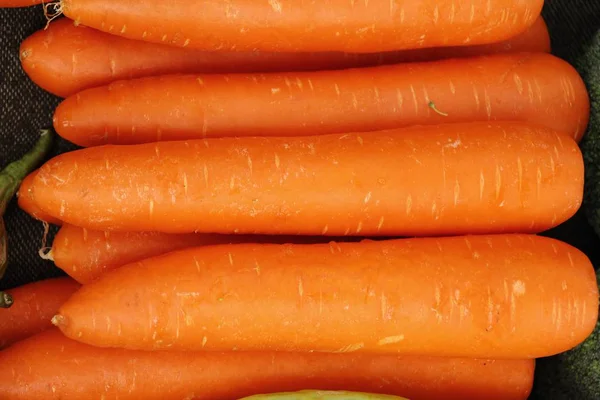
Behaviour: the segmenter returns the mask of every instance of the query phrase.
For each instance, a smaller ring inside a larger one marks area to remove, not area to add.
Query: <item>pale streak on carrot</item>
[[[475,6],[473,2],[471,4],[470,12],[469,23],[473,23],[475,15]]]
[[[520,156],[517,157],[518,178],[518,189],[520,193],[522,192],[523,174],[523,169],[522,162]]]
[[[401,24],[404,23],[405,17],[405,12],[404,8],[401,8],[400,13],[400,22]]]
[[[190,46],[189,45],[191,41],[188,37],[184,42],[183,44],[183,48],[184,47]]]
[[[280,167],[280,159],[278,155],[279,154],[275,154],[275,165],[278,170]]]
[[[352,98],[353,108],[354,110],[358,110],[358,101],[355,93],[352,93]]]
[[[496,200],[499,200],[501,191],[502,183],[502,177],[500,167],[499,165],[496,165],[495,182],[495,192]]]
[[[361,220],[358,224],[356,231],[357,235],[358,234],[362,231],[363,223]]]
[[[142,38],[146,38],[147,36],[147,31],[144,31],[142,34]]]
[[[159,128],[157,128],[157,139],[155,140],[160,141],[161,141],[162,137],[162,130]]]
[[[472,245],[468,237],[465,237],[464,240],[467,247],[469,251],[472,251]]]
[[[528,95],[529,101],[532,105],[534,102],[534,95],[533,88],[530,81],[527,82],[528,90]]]
[[[396,91],[396,95],[398,108],[398,112],[401,112],[403,104],[403,96],[399,88],[397,88]],[[355,108],[356,110],[356,107]]]
[[[460,191],[460,185],[458,179],[455,180],[454,191],[454,206],[457,206],[459,201]]]
[[[395,0],[390,0],[389,6],[390,16],[393,16],[394,12]]]
[[[203,173],[206,187],[208,187],[209,181],[209,177],[208,168],[206,163],[204,163],[203,168]]]
[[[111,32],[114,30],[114,25],[110,25],[108,31]]]
[[[487,0],[486,9],[486,14],[484,15],[489,16],[491,14],[492,8],[492,0]]]
[[[313,84],[311,79],[308,79],[307,81],[309,85],[310,90],[313,91],[314,91],[314,89]]]
[[[386,320],[387,312],[387,297],[384,295],[386,294],[382,292],[381,296],[380,296],[381,316],[382,321],[384,321]]]
[[[411,214],[412,208],[412,196],[410,195],[409,194],[406,200],[406,214],[409,215]]]
[[[202,340],[202,347],[203,349],[206,345],[208,340],[207,336],[204,336]]]
[[[575,327],[579,327],[580,322],[579,307],[579,303],[577,297],[574,298],[573,306],[575,317],[574,325]]]
[[[441,242],[438,240],[436,240],[436,245],[440,253],[443,253],[443,248]]]
[[[60,217],[63,217],[65,213],[66,204],[64,198],[62,201],[61,199],[60,214],[59,212]]]
[[[344,233],[344,236],[348,236],[350,232],[350,228],[347,228]]]
[[[384,217],[382,216],[379,221],[377,229],[378,232],[380,232],[383,226],[384,222]]]
[[[559,332],[561,328],[562,324],[562,306],[560,301],[558,301],[557,304],[557,311],[555,325],[556,323],[556,331]]]
[[[436,4],[434,8],[433,15],[433,24],[436,25],[437,25],[439,18],[439,6]]]
[[[404,335],[400,334],[400,335],[386,337],[379,340],[377,344],[380,346],[382,346],[390,344],[396,344],[401,342],[405,339]]]
[[[176,312],[176,324],[175,335],[175,339],[179,339],[180,335],[180,327],[181,323],[180,318],[180,312]]]
[[[478,92],[477,91],[477,87],[475,86],[473,86],[473,91],[476,107],[477,105],[477,110],[480,110],[481,106],[481,104]]]
[[[537,198],[539,199],[541,195],[542,177],[542,173],[540,168],[538,165],[536,175],[536,190]]]
[[[488,313],[488,319],[487,321],[488,325],[487,330],[490,332],[493,326],[493,322],[494,304],[490,287],[488,287],[487,290],[488,299],[487,303]]]
[[[328,231],[328,225],[325,225],[325,226],[322,231],[322,235],[325,235]]]
[[[156,144],[155,147],[155,153],[158,159],[159,157],[160,159],[160,150],[158,144]]]
[[[437,208],[437,204],[435,200],[432,205],[432,208],[431,212],[434,219],[437,220],[439,219],[439,214]]]
[[[365,195],[364,203],[367,204],[368,204],[372,197],[372,192],[368,192],[366,196]]]
[[[456,88],[452,80],[449,81],[449,86],[450,90],[453,95],[456,94]]]
[[[456,12],[455,5],[453,1],[451,6],[449,18],[450,25],[452,25],[454,21]]]
[[[280,92],[282,90],[279,88],[271,88],[271,92],[272,94],[276,94]]]
[[[149,202],[149,217],[152,218],[154,210],[154,201],[152,198]]]
[[[107,315],[105,319],[106,319],[106,328],[107,332],[110,332],[112,324],[112,322],[110,316]]]
[[[301,300],[303,299],[304,291],[303,285],[303,281],[301,277],[298,277],[298,293]]]
[[[233,266],[234,264],[234,262],[233,257],[231,252],[228,252],[228,257],[230,265]]]
[[[364,143],[364,141],[362,137],[361,136],[357,136],[357,140],[360,145],[362,146]]]
[[[168,35],[164,34],[161,39],[163,43],[164,42],[167,40],[167,36]]]
[[[250,155],[248,155],[247,158],[248,166],[250,171],[250,175],[253,175],[253,163]]]
[[[351,344],[340,349],[336,351],[333,352],[335,353],[348,353],[355,352],[363,348],[364,348],[364,343],[362,342],[359,343]]]
[[[515,83],[519,95],[523,95],[523,85],[522,81],[517,73],[514,73],[513,75],[513,79]]]
[[[483,197],[485,186],[485,179],[484,174],[482,169],[480,172],[479,189],[480,187],[480,202],[483,198]]]
[[[418,102],[415,90],[413,85],[411,85],[410,88],[413,100],[415,114],[418,114],[419,107],[418,106]]]
[[[82,229],[83,233],[83,241],[86,242],[87,242],[88,238],[88,230],[85,228]]]
[[[123,34],[125,33],[127,29],[125,24],[124,24],[121,29],[120,33]]]
[[[488,119],[491,119],[492,114],[491,101],[486,88],[485,90],[484,88],[484,99],[486,111],[486,113],[488,117]]]

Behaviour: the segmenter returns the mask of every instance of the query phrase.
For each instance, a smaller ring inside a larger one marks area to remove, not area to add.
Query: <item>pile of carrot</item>
[[[65,14],[23,42],[19,51],[24,71],[42,88],[64,99],[55,111],[53,122],[58,135],[84,148],[52,158],[21,183],[18,205],[35,219],[61,227],[54,239],[39,255],[71,276],[15,289],[13,308],[0,312],[0,344],[10,346],[0,353],[0,364],[12,366],[12,374],[0,374],[0,397],[15,399],[196,399],[229,400],[267,393],[324,390],[392,395],[410,399],[527,399],[533,385],[535,359],[565,352],[586,340],[598,321],[599,295],[595,272],[586,255],[566,243],[536,235],[569,220],[580,208],[583,194],[583,160],[578,145],[588,125],[590,107],[586,87],[573,66],[550,54],[549,32],[540,14],[543,0],[493,0],[477,3],[432,0],[388,1],[332,1],[326,6],[288,0],[204,2],[62,0],[43,6],[50,18]]]

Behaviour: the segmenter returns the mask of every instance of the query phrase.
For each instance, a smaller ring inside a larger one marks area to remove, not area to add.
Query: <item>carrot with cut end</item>
[[[192,2],[184,0],[157,1],[146,3],[135,0],[122,0],[117,3],[98,0],[60,0],[60,9],[66,16],[81,24],[132,39],[205,50],[301,52],[318,51],[376,52],[390,50],[483,44],[501,41],[519,34],[531,26],[541,13],[544,0],[493,0],[466,3],[453,0],[411,0],[407,1],[371,0],[367,1],[329,0],[326,4],[285,0],[234,0],[226,2]]]
[[[559,224],[571,217],[581,205],[583,188],[583,160],[578,146],[570,137],[557,134],[548,129],[511,122],[498,123],[474,123],[413,127],[389,131],[286,138],[281,137],[225,138],[183,142],[167,142],[130,146],[106,146],[83,149],[58,156],[41,167],[33,183],[33,197],[43,211],[72,225],[99,230],[181,233],[291,234],[339,236],[413,236],[485,233],[541,232]]]
[[[69,278],[55,278],[32,283],[7,291],[12,297],[14,302],[10,309],[0,309],[0,349],[25,338],[52,327],[51,319],[56,313],[61,305],[79,288],[79,284]]]
[[[83,284],[89,283],[108,271],[130,263],[184,248],[220,244],[228,244],[249,242],[256,243],[317,243],[330,239],[325,237],[289,236],[260,236],[238,235],[200,234],[172,234],[156,232],[115,232],[90,230],[66,224],[59,231],[54,239],[51,252],[46,256],[54,261],[56,265],[74,279]]]
[[[547,27],[541,16],[531,27],[521,34],[502,42],[485,45],[437,48],[363,54],[334,52],[316,53],[224,52],[212,52],[180,48],[131,40],[83,26],[76,27],[71,20],[65,18],[51,24],[47,29],[38,31],[23,42],[20,51],[22,67],[32,80],[41,87],[54,94],[65,97],[90,88],[105,85],[118,80],[179,73],[217,73],[295,71],[321,70],[371,66],[411,61],[423,61],[453,57],[459,57],[508,52],[550,52],[550,40]]]
[[[53,321],[68,337],[95,346],[150,350],[169,349],[173,350],[345,352],[463,357],[519,358],[538,358],[565,351],[582,342],[594,329],[598,316],[598,289],[594,267],[582,252],[559,241],[533,235],[500,235],[493,236],[455,237],[302,245],[245,244],[212,246],[185,250],[147,260],[118,269],[83,287],[64,304]]]
[[[57,330],[52,330],[22,342],[0,353],[0,364],[14,373],[0,374],[0,397],[15,400],[78,400],[82,399],[159,400],[229,400],[255,394],[299,390],[309,387],[326,390],[351,390],[404,395],[413,400],[479,400],[483,398],[491,400],[525,400],[531,391],[534,369],[534,360],[484,360],[426,357],[380,356],[350,354],[315,354],[260,352],[256,353],[174,352],[146,352],[96,348],[67,339]]]
[[[409,126],[459,122],[515,120],[543,125],[572,136],[579,142],[588,123],[590,107],[586,87],[576,70],[564,61],[549,54],[508,54],[337,71],[258,74],[227,74],[164,76],[117,82],[108,86],[86,90],[68,98],[59,105],[54,116],[54,128],[64,138],[80,146],[91,146],[105,144],[129,144],[229,136],[295,136],[379,130]]]
[[[43,222],[59,226],[62,225],[62,221],[47,214],[40,209],[33,199],[33,195],[31,190],[34,178],[37,173],[37,170],[28,175],[22,182],[17,193],[18,204],[21,209],[33,218]]]

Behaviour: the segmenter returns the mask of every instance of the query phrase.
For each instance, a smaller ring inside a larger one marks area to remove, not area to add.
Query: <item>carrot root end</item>
[[[46,25],[44,29],[45,30],[47,29],[52,21],[59,17],[63,14],[63,7],[61,1],[52,2],[43,4],[43,9],[44,15],[47,21]]]
[[[0,292],[0,308],[10,308],[14,302],[12,296],[9,294],[5,292]]]
[[[59,328],[64,327],[68,324],[67,323],[66,317],[63,316],[59,314],[57,314],[51,319],[51,323],[55,326]]]

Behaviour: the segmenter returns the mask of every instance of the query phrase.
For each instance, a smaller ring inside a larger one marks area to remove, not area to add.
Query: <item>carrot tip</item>
[[[0,292],[0,308],[9,308],[11,307],[13,303],[13,299],[11,295],[5,292]]]
[[[51,321],[54,326],[59,327],[59,328],[64,327],[67,325],[67,318],[59,314],[58,314],[54,316]]]

